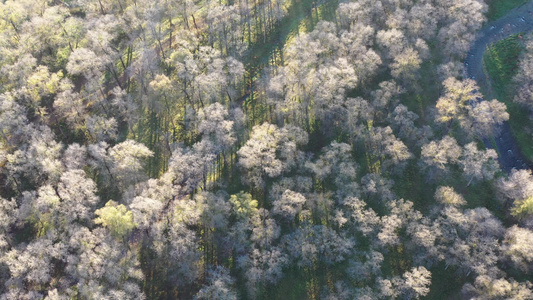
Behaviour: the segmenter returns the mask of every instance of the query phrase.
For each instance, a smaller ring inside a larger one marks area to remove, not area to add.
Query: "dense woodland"
[[[493,299],[533,299],[533,176],[530,170],[501,171],[496,150],[487,147],[500,125],[511,117],[502,101],[483,98],[476,81],[465,77],[463,61],[494,0],[323,0],[2,0],[0,8],[0,299]],[[516,101],[533,111],[533,42],[527,42],[516,77]]]

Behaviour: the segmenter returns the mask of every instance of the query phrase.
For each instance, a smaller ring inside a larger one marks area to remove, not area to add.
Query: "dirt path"
[[[466,73],[469,78],[475,79],[484,92],[485,99],[495,99],[495,94],[490,83],[490,79],[484,71],[483,64],[483,56],[486,49],[491,44],[514,34],[533,31],[533,0],[509,12],[501,18],[489,23],[477,34],[477,38],[472,45],[468,53],[465,63]],[[500,128],[501,132],[499,136],[495,137],[496,150],[498,151],[500,164],[503,170],[507,172],[514,168],[519,169],[532,168],[533,164],[525,159],[521,152],[518,144],[511,131],[509,124],[506,122]],[[491,142],[485,141],[486,146],[493,148]]]

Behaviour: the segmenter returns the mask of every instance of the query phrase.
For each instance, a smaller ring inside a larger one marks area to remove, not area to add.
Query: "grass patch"
[[[489,76],[491,77],[493,89],[496,94],[496,98],[505,103],[510,116],[509,124],[518,142],[522,152],[527,159],[533,160],[533,140],[528,132],[524,131],[524,126],[530,126],[529,113],[520,105],[513,101],[515,94],[515,85],[512,79],[518,71],[518,60],[520,53],[525,49],[518,35],[513,35],[492,45],[486,52],[484,58],[484,63]]]
[[[492,45],[485,54],[484,61],[487,68],[493,81],[494,87],[497,91],[506,91],[502,89],[509,87],[512,82],[512,78],[516,73],[518,66],[518,58],[523,49],[521,41],[517,35],[513,35]]]
[[[487,16],[489,21],[495,20],[501,17],[507,13],[507,12],[528,2],[528,0],[490,0],[486,2],[489,6],[489,10]]]

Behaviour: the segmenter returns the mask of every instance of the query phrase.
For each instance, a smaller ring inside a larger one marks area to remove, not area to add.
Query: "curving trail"
[[[527,33],[533,31],[533,0],[523,5],[510,11],[504,16],[497,20],[491,22],[478,32],[477,38],[472,45],[465,60],[465,65],[466,73],[468,77],[476,80],[478,84],[485,92],[485,98],[490,99],[495,99],[495,94],[490,84],[490,80],[484,72],[482,62],[484,53],[488,46],[511,35],[519,33]],[[509,124],[506,121],[500,128],[500,135],[495,137],[495,142],[499,157],[499,161],[502,169],[507,172],[511,171],[514,168],[519,169],[532,168],[533,164],[523,157],[518,144],[511,131]],[[485,145],[492,148],[491,144],[485,141]]]

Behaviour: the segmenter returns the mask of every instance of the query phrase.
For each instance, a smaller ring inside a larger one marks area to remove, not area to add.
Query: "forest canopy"
[[[503,126],[512,116],[503,102],[493,98],[466,70],[469,49],[490,15],[498,15],[499,1],[467,0],[230,0],[226,1],[198,0],[0,0],[0,299],[496,299],[533,299],[533,176],[529,168],[506,170],[499,162],[503,150],[494,146]],[[533,38],[524,33],[524,46],[513,81],[519,88],[508,96],[529,112],[533,107]]]

